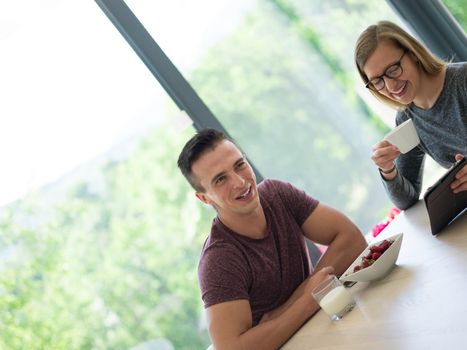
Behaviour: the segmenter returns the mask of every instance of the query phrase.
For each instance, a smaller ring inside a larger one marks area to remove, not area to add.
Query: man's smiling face
[[[216,210],[220,218],[234,218],[239,215],[247,215],[256,210],[260,203],[256,183],[256,177],[251,167],[239,149],[230,141],[224,140],[217,144],[212,150],[208,150],[197,160],[192,164],[192,173],[194,177],[204,190],[203,192],[196,192],[196,196],[204,203],[212,205]]]

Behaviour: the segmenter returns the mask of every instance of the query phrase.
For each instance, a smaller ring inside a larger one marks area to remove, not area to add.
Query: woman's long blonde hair
[[[370,26],[362,32],[356,42],[354,59],[357,68],[361,77],[365,84],[368,82],[368,78],[364,72],[363,68],[366,62],[376,49],[378,45],[381,41],[388,40],[393,42],[397,46],[407,50],[414,55],[420,66],[428,75],[436,75],[448,64],[434,55],[413,37],[397,25],[389,21],[380,21]],[[406,106],[387,97],[376,91],[370,89],[371,93],[382,102],[390,106],[400,110],[406,108]]]

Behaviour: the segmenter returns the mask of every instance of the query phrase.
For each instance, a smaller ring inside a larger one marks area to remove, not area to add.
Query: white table
[[[414,206],[398,215],[377,238],[377,240],[402,232],[404,236],[396,267],[382,280],[369,283],[358,283],[350,289],[357,301],[357,307],[337,322],[331,322],[326,314],[320,310],[281,348],[286,350],[311,349],[383,349],[394,350],[405,349],[409,350],[426,349],[467,349],[467,213],[458,219],[437,236],[432,236],[424,203],[421,201]]]

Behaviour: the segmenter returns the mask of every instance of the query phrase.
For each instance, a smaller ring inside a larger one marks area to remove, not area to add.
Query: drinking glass
[[[334,275],[330,275],[311,291],[314,298],[329,317],[334,321],[340,320],[345,314],[353,309],[356,304],[355,300],[350,292],[344,287],[339,279]]]

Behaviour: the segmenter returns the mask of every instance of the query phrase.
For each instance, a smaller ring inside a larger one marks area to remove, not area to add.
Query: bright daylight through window
[[[206,349],[209,343],[197,281],[196,269],[200,249],[207,235],[214,212],[199,204],[175,165],[180,148],[195,130],[94,1],[1,1],[0,6],[0,42],[2,47],[0,155],[3,165],[0,177],[0,349],[75,349]],[[392,126],[394,113],[383,110],[359,81],[353,63],[353,44],[363,28],[381,18],[399,22],[385,1],[349,0],[248,0],[156,1],[126,0],[129,7],[264,176],[278,178],[299,186],[315,197],[349,215],[365,233],[386,214],[390,206],[370,158],[371,148]],[[459,15],[466,15],[459,0],[443,0]]]

